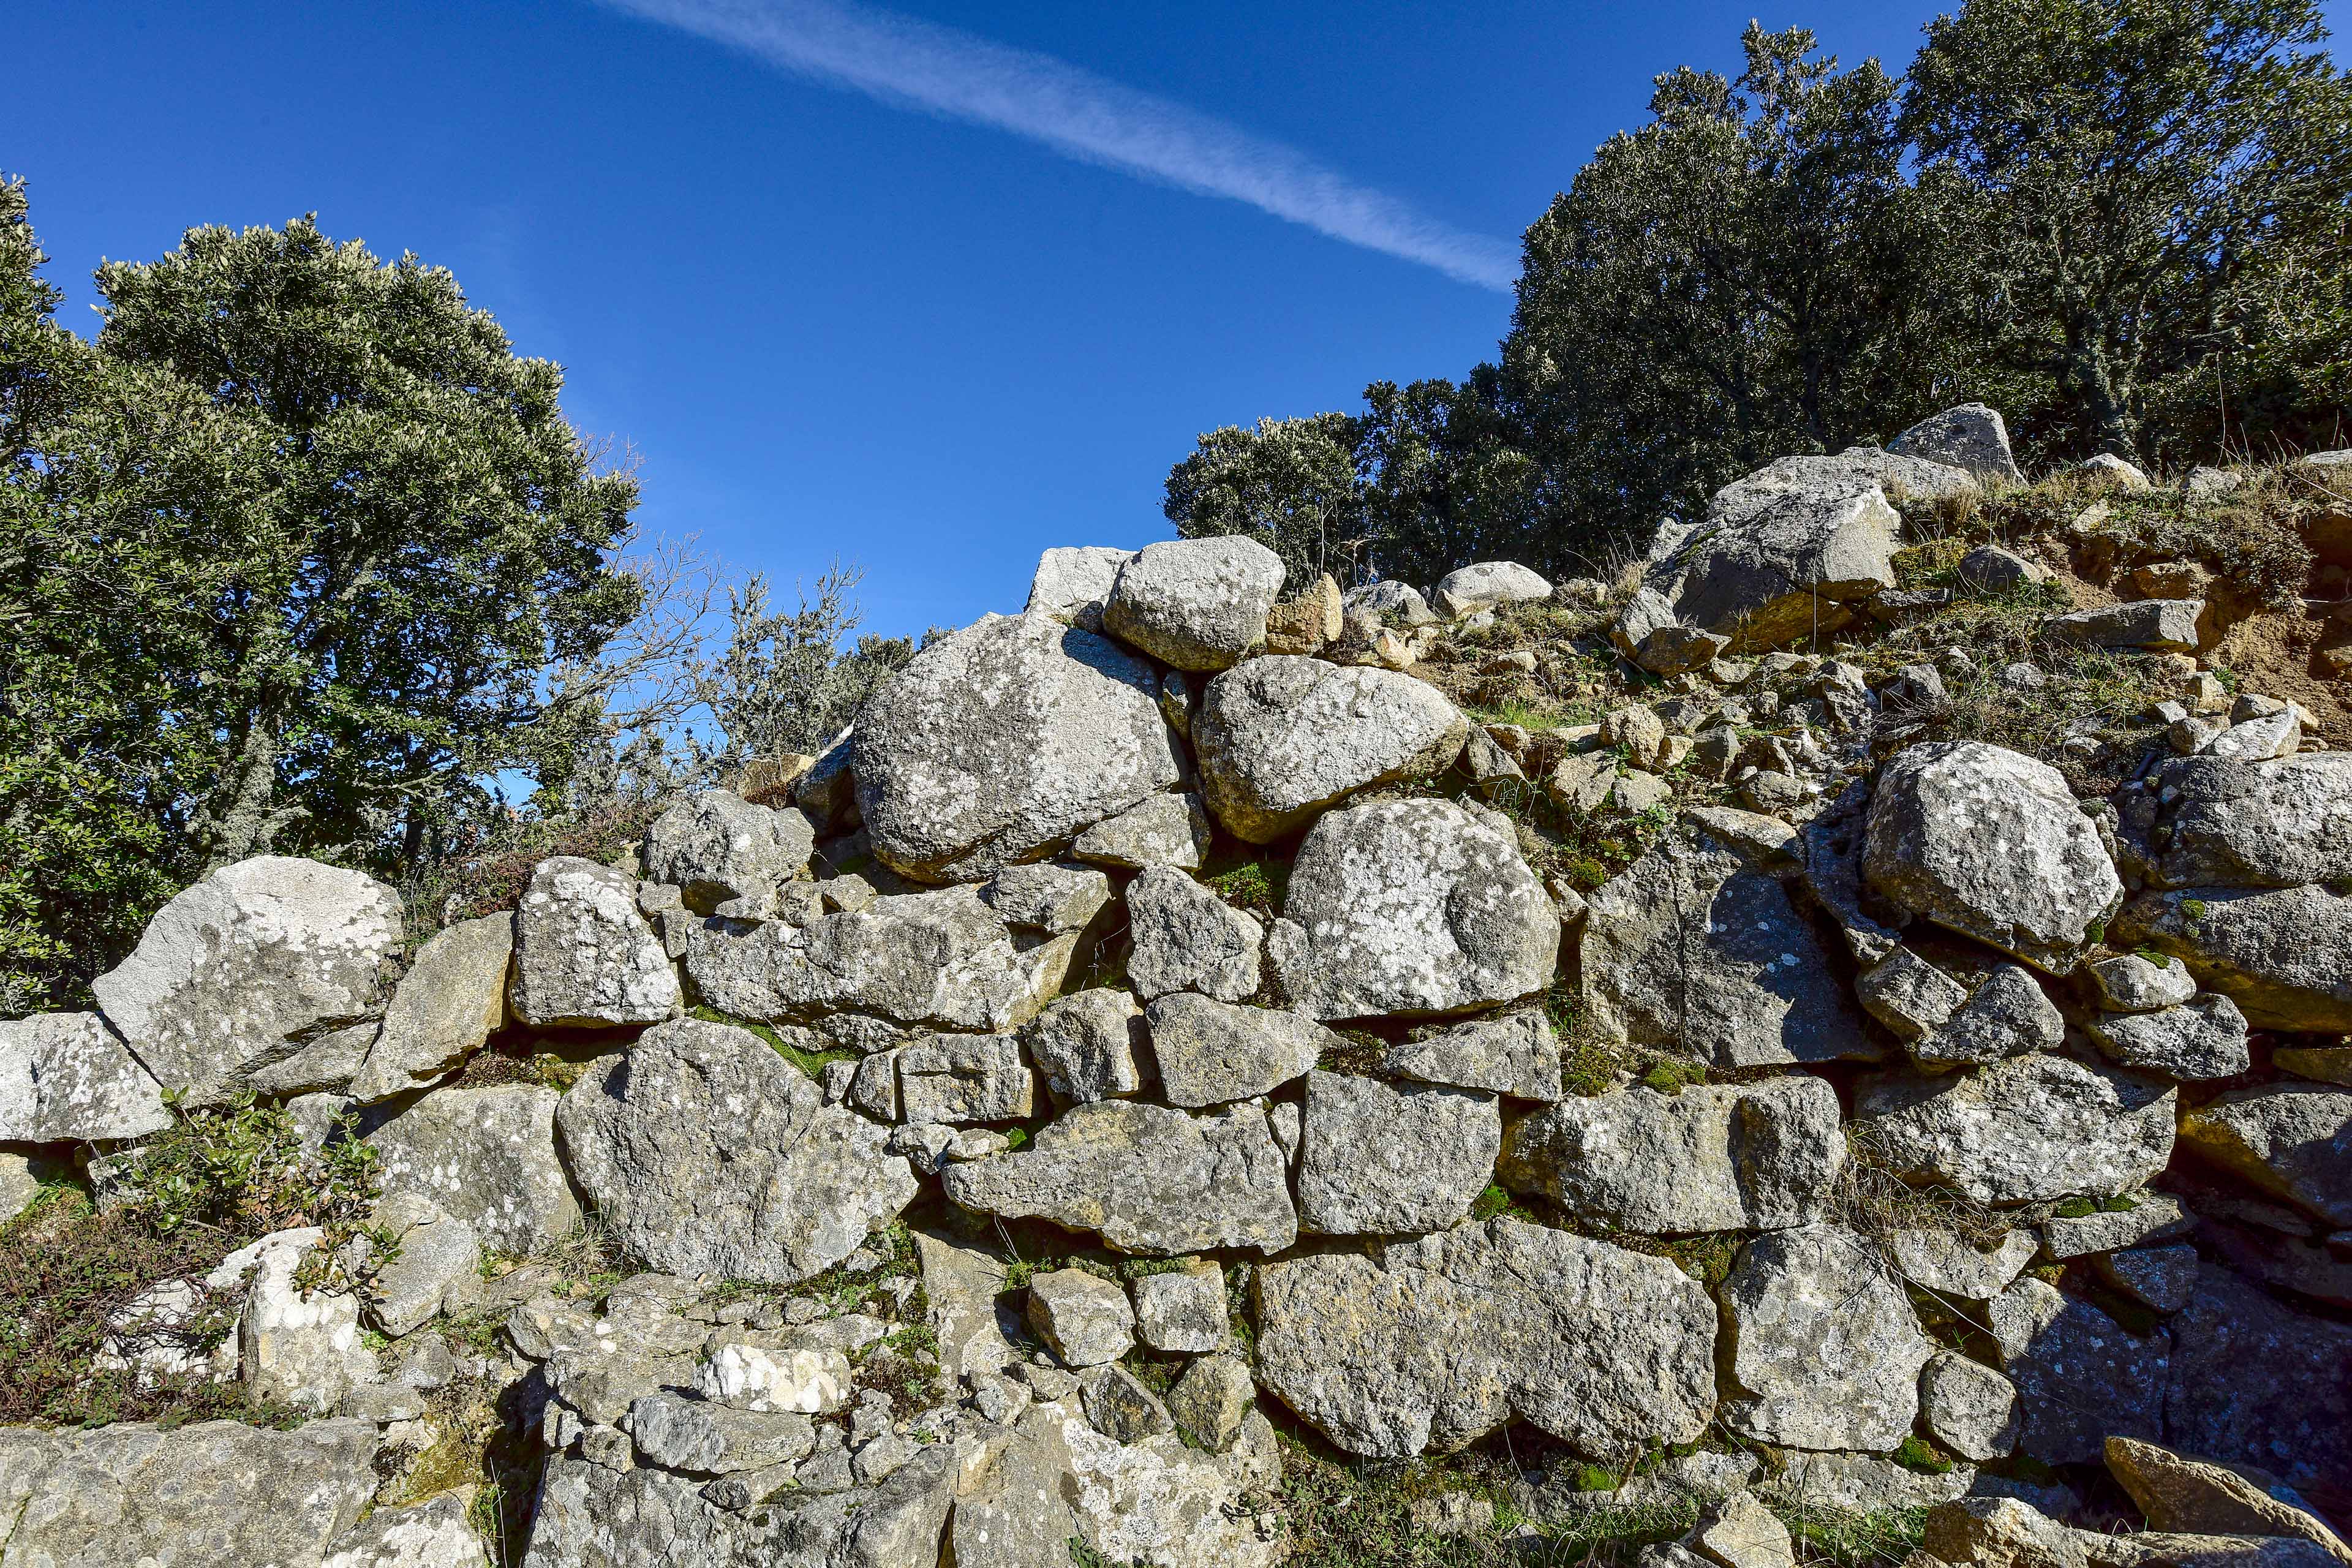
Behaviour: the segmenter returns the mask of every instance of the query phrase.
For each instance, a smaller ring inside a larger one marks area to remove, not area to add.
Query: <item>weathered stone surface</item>
[[[0,1140],[26,1142],[57,1142],[132,1139],[164,1131],[173,1121],[163,1103],[162,1088],[102,1018],[91,1013],[61,1013],[0,1021]]]
[[[1339,667],[1315,658],[1271,657],[1253,659],[1210,680],[1193,730],[1207,805],[1227,830],[1249,842],[1268,843],[1302,828],[1319,813],[1356,791],[1396,779],[1434,773],[1451,764],[1467,739],[1469,723],[1438,689],[1408,674],[1376,668]]]
[[[1181,993],[1159,997],[1146,1010],[1152,1048],[1161,1079],[1161,1097],[1172,1105],[1195,1109],[1255,1097],[1295,1080],[1313,1067],[1323,1052],[1345,1047],[1343,1037],[1294,1013],[1221,1003],[1201,995]]]
[[[1557,963],[1561,925],[1556,909],[1520,854],[1508,821],[1440,800],[1418,799],[1344,808],[1327,813],[1309,832],[1294,864],[1284,916],[1269,941],[1269,952],[1284,990],[1297,1011],[1318,1019],[1454,1013],[1513,1001],[1548,987]]]
[[[1655,1048],[1725,1068],[1881,1057],[1814,927],[1777,878],[1751,868],[1738,854],[1705,834],[1676,830],[1593,894],[1581,942],[1583,988],[1592,1025],[1604,1039]]]
[[[924,1035],[896,1052],[901,1119],[908,1121],[948,1124],[1027,1120],[1036,1110],[1035,1077],[1024,1056],[1016,1036]]]
[[[163,1089],[183,1091],[192,1108],[225,1103],[255,1073],[293,1054],[317,1035],[375,1013],[380,1000],[381,964],[400,951],[403,929],[401,902],[395,891],[362,873],[293,858],[265,856],[226,866],[174,896],[150,921],[131,956],[91,984],[100,1011]]]
[[[927,647],[874,694],[861,715],[854,743],[857,798],[877,857],[894,870],[923,881],[975,881],[1009,864],[1037,857],[1176,783],[1180,769],[1157,700],[1159,677],[1150,665],[1107,639],[1039,615],[986,619]]]
[[[1885,1273],[1868,1241],[1843,1226],[1820,1224],[1763,1235],[1745,1246],[1722,1289],[1730,1343],[1725,1419],[1734,1431],[1760,1441],[1813,1449],[1891,1449],[1910,1431],[1916,1415],[1919,1373],[1937,1347],[1925,1336],[1904,1292]]]
[[[1206,1249],[1251,1247],[1270,1253],[1288,1247],[1296,1240],[1297,1220],[1287,1184],[1286,1163],[1272,1140],[1264,1113],[1245,1104],[1198,1118],[1171,1108],[1107,1100],[1076,1107],[1040,1132],[1028,1148],[986,1160],[947,1166],[940,1174],[948,1197],[965,1208],[999,1215],[1032,1216],[1101,1235],[1108,1246],[1129,1253],[1173,1255]]]
[[[1122,565],[1105,608],[1102,624],[1109,634],[1177,668],[1189,671],[1222,670],[1232,666],[1265,639],[1267,615],[1279,595],[1286,574],[1280,559],[1262,544],[1236,535],[1151,543]]]
[[[2190,1305],[2168,1324],[2174,1345],[2161,1437],[2169,1447],[2215,1461],[2261,1467],[2294,1485],[2336,1484],[2352,1472],[2352,1326],[2300,1313],[2221,1269],[2204,1269]],[[2156,1437],[2144,1430],[2124,1435]]]
[[[1939,1351],[1927,1363],[1921,1375],[1921,1417],[1929,1435],[1949,1450],[1969,1460],[1982,1461],[2005,1457],[2014,1450],[2019,1429],[2018,1389],[2003,1373],[1955,1351]]]
[[[2071,971],[2088,928],[2107,920],[2122,899],[2122,885],[2096,831],[2053,767],[1982,742],[1937,742],[1910,747],[1882,767],[1872,795],[1863,871],[1872,888],[1895,907],[1993,945],[2055,974]]]
[[[1497,1102],[1489,1095],[1449,1088],[1393,1086],[1372,1079],[1318,1070],[1307,1075],[1297,1188],[1301,1228],[1329,1235],[1404,1235],[1441,1229],[1463,1218],[1491,1179],[1502,1139]]]
[[[1024,614],[1042,615],[1098,631],[1102,614],[1120,569],[1134,553],[1113,546],[1050,547],[1041,553]]]
[[[1702,1558],[1723,1568],[1794,1568],[1796,1558],[1789,1530],[1757,1494],[1743,1491],[1732,1494],[1701,1512],[1690,1544]]]
[[[1962,583],[1982,593],[2000,594],[2049,582],[2053,575],[2046,566],[1999,545],[1988,543],[1970,551],[1960,562],[1957,574]]]
[[[2249,1479],[2221,1466],[2177,1454],[2157,1445],[2123,1436],[2110,1436],[2103,1453],[2108,1470],[2131,1496],[2152,1530],[2205,1534],[2284,1537],[2311,1541],[2326,1548],[2341,1562],[2352,1563],[2352,1548],[2312,1513],[2278,1499]]]
[[[2089,1031],[2105,1057],[2123,1067],[2187,1081],[2231,1077],[2246,1071],[2251,1062],[2246,1017],[2227,996],[2210,993],[2187,1005],[2157,1012],[2103,1015],[2092,1022]]]
[[[1341,637],[1344,627],[1344,604],[1337,581],[1327,572],[1294,597],[1276,604],[1269,613],[1265,647],[1272,654],[1315,654]]]
[[[1116,1282],[1075,1268],[1039,1273],[1031,1279],[1027,1300],[1027,1320],[1046,1345],[1066,1366],[1087,1367],[1114,1362],[1134,1346],[1135,1318],[1125,1290]]]
[[[2002,1205],[2115,1194],[2134,1189],[2165,1167],[2172,1148],[2175,1092],[2170,1087],[2055,1056],[2035,1055],[2002,1060],[1958,1079],[1888,1079],[1864,1085],[1856,1094],[1857,1134],[1868,1140],[1876,1156],[1914,1184],[1949,1185],[1982,1202]]]
[[[2189,1003],[2197,994],[2196,982],[2180,961],[2161,958],[2154,962],[2135,953],[2095,961],[2087,969],[2107,1010],[2121,1014],[2153,1013]]]
[[[1569,1098],[1517,1119],[1510,1126],[1497,1175],[1512,1190],[1541,1194],[1580,1219],[1646,1234],[1782,1228],[1818,1220],[1846,1157],[1837,1096],[1825,1079],[1796,1076],[1751,1086],[1690,1086],[1670,1095],[1643,1086],[1590,1098]]]
[[[842,1107],[821,1107],[815,1085],[745,1029],[682,1019],[646,1033],[626,1055],[600,1060],[563,1098],[557,1115],[569,1161],[600,1216],[634,1257],[667,1272],[791,1284],[840,1262],[864,1240],[870,1221],[892,1216],[915,1195],[916,1183],[905,1162],[885,1152],[885,1131]]]
[[[1552,597],[1552,584],[1540,573],[1511,561],[1475,562],[1450,572],[1437,583],[1433,591],[1442,609],[1450,599],[1460,615],[1488,605],[1538,602]]]
[[[718,921],[689,931],[686,969],[702,1000],[732,1016],[767,1021],[817,1018],[837,1011],[856,1011],[902,1024],[1000,1032],[1027,1021],[1059,990],[1079,942],[1073,932],[1030,946],[1016,941],[1002,918],[970,887],[880,898],[867,910],[825,916],[805,928],[772,921],[746,931]]]
[[[2034,1052],[2054,1050],[2064,1041],[2065,1018],[2045,994],[2031,973],[2020,965],[2005,964],[1997,967],[1945,1024],[1907,1047],[1914,1062],[1931,1071],[1959,1066],[1973,1066]]]
[[[1361,1255],[1299,1256],[1257,1268],[1260,1383],[1333,1441],[1352,1453],[1386,1458],[1455,1449],[1516,1417],[1533,1422],[1590,1458],[1624,1463],[1656,1442],[1688,1442],[1703,1430],[1714,1407],[1715,1309],[1703,1289],[1670,1263],[1559,1231],[1498,1218]]]
[[[2045,626],[2052,634],[2099,647],[2192,652],[2201,645],[2197,625],[2206,607],[2202,599],[2149,599],[2073,612],[2053,617]]]
[[[1793,495],[1826,499],[1862,494],[1873,489],[1926,500],[1973,494],[1980,488],[1970,474],[1947,464],[1867,446],[1852,446],[1834,455],[1800,455],[1782,458],[1714,493],[1700,525],[1685,531],[1685,539],[1707,527],[1739,523],[1771,503]],[[1650,550],[1653,561],[1670,558],[1677,545],[1662,538]]]
[[[1904,1041],[1917,1041],[1941,1026],[1969,997],[1969,988],[1909,949],[1899,947],[1857,978],[1855,989],[1863,1006]]]
[[[415,1192],[472,1226],[486,1246],[514,1253],[535,1252],[566,1235],[582,1218],[582,1210],[555,1150],[554,1118],[560,1096],[552,1089],[528,1084],[444,1089],[425,1096],[370,1134],[366,1141],[378,1150],[381,1186],[386,1195]]]
[[[2000,1347],[2002,1367],[2018,1388],[2021,1412],[2020,1450],[2047,1464],[2097,1462],[2106,1436],[2161,1436],[2172,1340],[2163,1329],[2135,1336],[2090,1302],[2069,1297],[2038,1278],[2017,1280],[1988,1310],[1988,1322]]]
[[[2189,1300],[2199,1271],[2199,1257],[2195,1247],[2185,1244],[2103,1254],[2093,1258],[2094,1269],[2107,1286],[2132,1300],[2164,1316],[2179,1312]]]
[[[331,1542],[319,1568],[487,1568],[488,1554],[467,1518],[474,1489],[467,1487],[406,1506],[379,1509]]]
[[[1192,1259],[1181,1270],[1141,1276],[1131,1285],[1139,1338],[1145,1345],[1159,1352],[1194,1354],[1220,1350],[1230,1333],[1223,1272],[1213,1259]]]
[[[999,1373],[1020,1357],[1013,1346],[1019,1334],[1021,1315],[1007,1289],[1008,1267],[993,1253],[930,1229],[916,1228],[914,1237],[931,1327],[938,1342],[940,1370],[950,1380]]]
[[[1886,445],[1890,454],[1924,459],[1957,468],[1979,478],[2020,484],[2023,478],[2013,458],[2004,421],[2000,412],[1982,404],[1966,404],[1943,411],[1906,430]]]
[[[1131,1445],[1173,1431],[1175,1425],[1166,1406],[1131,1373],[1118,1364],[1098,1365],[1080,1378],[1081,1405],[1089,1421],[1098,1432],[1118,1443]]]
[[[1235,1355],[1209,1355],[1193,1362],[1169,1393],[1168,1410],[1177,1425],[1212,1453],[1224,1453],[1240,1438],[1254,1406],[1255,1385],[1248,1363]]]
[[[241,1375],[255,1404],[289,1405],[313,1415],[333,1412],[352,1391],[378,1380],[378,1357],[361,1339],[359,1299],[346,1289],[304,1289],[295,1283],[299,1269],[319,1247],[323,1233],[313,1226],[274,1233],[257,1243],[237,1328]]]
[[[1436,617],[1419,591],[1400,580],[1388,579],[1344,590],[1342,600],[1344,611],[1365,610],[1386,619],[1396,619],[1410,626],[1429,626]]]
[[[210,1568],[228,1564],[312,1565],[357,1520],[376,1489],[377,1427],[372,1420],[317,1420],[286,1432],[215,1420],[163,1428],[152,1424],[121,1424],[84,1430],[0,1429],[0,1496],[11,1525],[5,1543],[6,1561],[34,1568],[97,1568],[118,1563],[156,1568]]]
[[[803,813],[752,805],[729,791],[706,789],[671,805],[647,827],[640,856],[652,880],[679,888],[688,907],[698,914],[728,913],[763,914],[778,885],[791,880],[808,862],[814,840],[814,827]]]
[[[636,1398],[628,1409],[628,1429],[640,1458],[669,1469],[714,1475],[737,1473],[794,1461],[806,1456],[814,1447],[814,1427],[807,1415],[789,1411],[752,1412],[663,1391]]]
[[[1381,1067],[1389,1074],[1424,1082],[1485,1089],[1519,1099],[1544,1101],[1558,1100],[1561,1092],[1560,1048],[1546,1015],[1541,1008],[1528,1008],[1449,1026],[1432,1026],[1414,1030],[1405,1044],[1391,1048]]]
[[[1891,557],[1899,545],[1900,520],[1874,483],[1783,489],[1743,512],[1721,493],[1710,506],[1708,521],[1670,559],[1653,569],[1651,582],[1665,594],[1675,620],[1730,637],[1734,653],[1777,647],[1820,631],[1839,630],[1853,617],[1849,605],[1895,586]]]
[[[1774,1495],[1816,1508],[1864,1514],[1931,1508],[1966,1495],[1978,1478],[1973,1465],[1957,1465],[1936,1475],[1915,1471],[1890,1458],[1870,1454],[1796,1451],[1789,1454],[1787,1467],[1769,1487]]]
[[[2147,1242],[2169,1240],[2193,1233],[2197,1222],[2171,1194],[2142,1193],[2126,1194],[2127,1207],[2095,1212],[2074,1217],[2054,1215],[2042,1224],[2043,1247],[2053,1258],[2061,1260],[2132,1247]]]
[[[1128,965],[1128,982],[1138,994],[1149,1000],[1180,991],[1192,991],[1226,1002],[1237,1002],[1258,990],[1264,928],[1255,918],[1228,905],[1186,873],[1165,867],[1144,870],[1129,884],[1126,899],[1133,951]]]
[[[1982,1496],[1959,1499],[1935,1508],[1926,1521],[1922,1552],[1933,1561],[1978,1568],[2091,1568],[2088,1542],[2096,1538],[2056,1522],[2022,1500],[2006,1496]]]
[[[509,976],[514,947],[514,916],[503,912],[457,923],[436,933],[421,947],[386,1006],[383,1022],[348,1091],[360,1103],[376,1102],[439,1081],[480,1048],[507,1018]]]
[[[2352,899],[2315,885],[2273,890],[2204,888],[2141,895],[2125,905],[2111,931],[2111,940],[2141,944],[2182,959],[2201,987],[2229,995],[2253,1027],[2326,1033],[2352,1033]]]
[[[555,857],[535,868],[515,916],[515,954],[510,1000],[516,1017],[536,1026],[602,1026],[657,1022],[676,1016],[682,1005],[677,976],[663,945],[635,908],[635,880],[621,871],[576,857]]]
[[[2280,888],[2331,883],[2352,876],[2352,752],[2310,752],[2269,762],[2243,763],[2202,756],[2168,761],[2157,773],[2154,825],[2160,830],[2161,847],[2149,846],[2145,857],[2152,887],[2160,888],[2215,887]]]
[[[1070,853],[1081,860],[1124,868],[1166,867],[1194,871],[1204,862],[1213,836],[1207,810],[1199,795],[1162,792],[1089,828],[1075,840]]]
[[[1945,1299],[1986,1302],[2000,1295],[2033,1258],[2039,1244],[2032,1229],[2007,1230],[1983,1245],[1953,1231],[1925,1227],[1906,1227],[1893,1231],[1885,1239],[1888,1259],[1902,1278]]]
[[[1010,927],[1055,935],[1086,930],[1109,902],[1111,891],[1108,877],[1097,869],[1060,863],[1038,862],[1003,868],[979,887],[979,899]],[[859,912],[870,910],[878,900],[866,900]]]
[[[2282,1047],[2273,1052],[2273,1063],[2279,1070],[2318,1082],[2352,1086],[2352,1046],[2320,1046],[2316,1047]]]
[[[1055,1102],[1064,1106],[1134,1094],[1141,1089],[1149,1053],[1143,1036],[1142,1015],[1132,995],[1122,988],[1095,987],[1054,1001],[1026,1028],[1028,1052]]]
[[[2352,1089],[2308,1083],[2284,1083],[2230,1091],[2182,1116],[2179,1135],[2190,1150],[2263,1191],[2277,1195],[2339,1227],[2352,1227]]]
[[[398,1194],[379,1204],[373,1224],[390,1232],[398,1250],[379,1265],[368,1285],[367,1315],[373,1326],[394,1339],[406,1335],[433,1319],[453,1288],[462,1290],[478,1280],[481,1251],[480,1237],[469,1223],[450,1215],[424,1196],[414,1192]]]
[[[713,1343],[709,1357],[693,1367],[693,1389],[707,1399],[753,1413],[832,1414],[850,1405],[853,1393],[852,1373],[845,1352],[835,1348],[802,1344],[793,1348],[735,1340]]]
[[[61,1173],[44,1159],[15,1151],[0,1150],[0,1226],[4,1226],[25,1211],[38,1195],[46,1182]]]

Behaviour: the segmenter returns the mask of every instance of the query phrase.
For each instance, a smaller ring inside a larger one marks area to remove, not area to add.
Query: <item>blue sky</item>
[[[1160,481],[1202,429],[1350,405],[1368,380],[1457,374],[1490,353],[1507,323],[1508,296],[1477,282],[1608,133],[1641,122],[1652,75],[1680,63],[1734,69],[1744,21],[1811,26],[1841,57],[1906,60],[1934,5],[1688,0],[1599,5],[1497,0],[1444,7],[1383,0],[1282,5],[1220,0],[1160,6],[913,0],[885,13],[803,0],[320,5],[12,1],[7,36],[19,62],[0,110],[0,168],[31,178],[35,221],[83,327],[97,260],[157,256],[189,225],[274,223],[316,209],[327,232],[449,266],[527,352],[563,362],[572,421],[635,454],[647,527],[788,585],[839,559],[863,565],[869,626],[901,633],[1018,607],[1041,547],[1165,538]],[[1212,184],[1253,184],[1349,238],[1185,187],[1208,163]],[[1070,155],[1140,148],[1160,175]]]

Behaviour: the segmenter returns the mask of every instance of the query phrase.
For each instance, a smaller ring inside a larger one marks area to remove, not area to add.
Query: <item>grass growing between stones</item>
[[[863,1060],[861,1053],[848,1047],[835,1047],[815,1051],[795,1043],[769,1025],[735,1016],[699,1004],[688,1010],[688,1016],[748,1031],[770,1046],[779,1056],[814,1080],[822,1080],[825,1068],[833,1062]]]

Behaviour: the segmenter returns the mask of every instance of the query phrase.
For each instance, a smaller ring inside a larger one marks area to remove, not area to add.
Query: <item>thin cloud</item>
[[[1073,158],[1157,178],[1192,192],[1236,199],[1339,240],[1431,267],[1461,281],[1508,292],[1517,272],[1517,252],[1504,241],[1455,229],[1320,165],[1297,150],[1046,56],[882,11],[810,0],[602,0],[609,6],[711,39],[794,74],[855,88],[884,101],[993,127],[1033,140]]]

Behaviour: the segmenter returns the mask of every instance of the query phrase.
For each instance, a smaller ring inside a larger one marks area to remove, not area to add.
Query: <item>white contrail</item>
[[[1451,228],[1379,191],[1356,184],[1291,148],[1046,56],[889,13],[821,0],[602,0],[605,5],[725,44],[787,71],[851,86],[887,101],[999,128],[1032,139],[1072,157],[1159,178],[1191,191],[1237,199],[1336,238],[1423,264],[1465,282],[1507,292],[1517,274],[1517,253],[1507,242]]]

